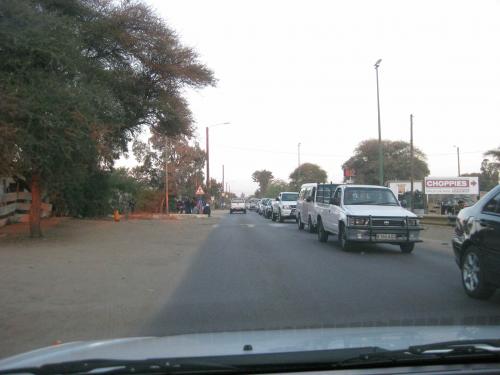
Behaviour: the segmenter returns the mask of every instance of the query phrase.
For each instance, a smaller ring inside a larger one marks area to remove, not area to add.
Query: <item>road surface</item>
[[[326,243],[318,242],[315,234],[299,231],[293,221],[286,223],[275,223],[252,212],[224,216],[210,235],[177,289],[153,321],[148,324],[145,334],[162,335],[191,332],[208,332],[233,330],[390,325],[483,324],[500,324],[500,295],[489,301],[478,301],[468,298],[463,292],[458,269],[453,258],[449,238],[431,240],[418,245],[412,254],[402,254],[398,247],[389,245],[363,246],[349,253],[341,251],[333,237]]]

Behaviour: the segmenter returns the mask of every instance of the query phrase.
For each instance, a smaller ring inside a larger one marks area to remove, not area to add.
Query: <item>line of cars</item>
[[[385,243],[398,245],[403,253],[412,253],[417,242],[421,242],[420,235],[422,228],[419,217],[403,207],[389,188],[379,186],[308,183],[303,185],[299,193],[283,192],[275,199],[267,198],[256,201],[255,210],[264,217],[282,222],[286,219],[295,219],[299,230],[307,230],[312,233],[316,233],[319,242],[326,242],[330,236],[336,237],[341,248],[348,252],[355,243]],[[456,262],[461,272],[462,283],[466,293],[473,298],[484,299],[490,298],[500,286],[500,184],[472,206],[463,209],[458,213],[452,244]]]

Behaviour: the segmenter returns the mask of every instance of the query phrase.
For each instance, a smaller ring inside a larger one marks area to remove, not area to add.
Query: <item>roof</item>
[[[388,187],[377,185],[361,185],[347,184],[343,184],[341,185],[347,187],[364,188],[376,188],[389,189]]]

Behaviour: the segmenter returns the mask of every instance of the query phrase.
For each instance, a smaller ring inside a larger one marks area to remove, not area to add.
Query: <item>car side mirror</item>
[[[401,206],[404,208],[408,207],[407,206],[407,201],[406,200],[402,200],[401,202]]]
[[[276,200],[278,203],[280,201],[279,197],[277,197]]]
[[[335,200],[332,198],[330,198],[328,203],[331,205],[335,205]]]

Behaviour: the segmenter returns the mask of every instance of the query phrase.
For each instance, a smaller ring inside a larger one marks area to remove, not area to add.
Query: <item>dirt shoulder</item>
[[[185,217],[179,220],[123,220],[117,223],[112,220],[83,220],[73,219],[45,220],[43,224],[44,238],[31,239],[22,224],[2,228],[0,240],[0,329],[0,358],[6,356],[49,345],[55,342],[133,336],[135,327],[139,326],[163,306],[188,268],[191,262],[223,213],[216,213],[210,218]]]

